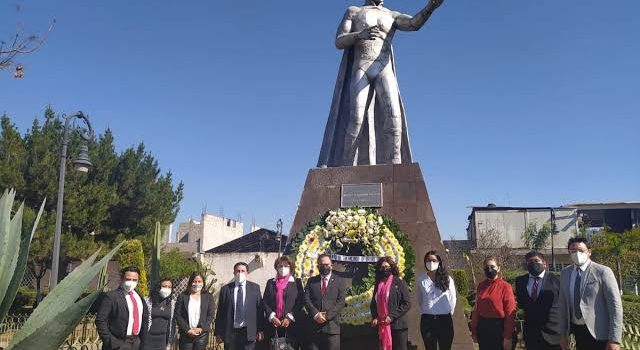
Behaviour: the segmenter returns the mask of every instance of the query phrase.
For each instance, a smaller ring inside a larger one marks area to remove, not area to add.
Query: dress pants
[[[232,336],[229,342],[225,341],[224,344],[224,350],[255,350],[256,341],[247,341],[247,327],[242,328],[234,328],[232,332]]]
[[[576,343],[576,350],[605,350],[606,348],[607,340],[596,340],[591,334],[588,329],[586,325],[576,325],[572,323],[571,326],[571,333],[573,333]]]
[[[120,350],[138,350],[140,349],[141,341],[139,337],[137,336],[127,336],[121,346],[117,349]]]
[[[452,319],[451,314],[435,315],[426,314],[422,314],[421,318],[420,327],[422,337],[424,344],[426,350],[450,350],[452,345],[454,334],[453,322]]]
[[[486,318],[480,317],[478,321],[477,336],[479,347],[480,350],[498,350],[503,349],[503,345],[504,319],[498,318]]]
[[[408,340],[408,329],[396,329],[398,330],[393,330],[391,331],[392,337],[392,349],[395,350],[407,350]]]
[[[310,347],[311,350],[340,350],[340,334],[332,334],[320,333],[318,332],[313,335],[313,339],[312,343]]]
[[[199,336],[195,337],[191,337],[183,333],[180,334],[179,349],[182,350],[206,350],[209,336],[209,332],[204,332]]]
[[[524,330],[524,340],[525,346],[527,350],[561,350],[560,344],[553,345],[548,343],[544,338],[539,329],[535,330],[528,329],[525,323]]]

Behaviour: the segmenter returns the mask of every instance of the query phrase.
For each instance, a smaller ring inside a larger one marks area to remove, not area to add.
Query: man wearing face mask
[[[618,350],[622,339],[623,313],[619,287],[612,271],[609,267],[590,261],[591,251],[588,240],[583,237],[574,237],[568,240],[568,250],[574,264],[563,269],[560,278],[560,323],[561,345],[563,350],[569,350],[568,337],[572,332],[576,342],[576,350],[605,350]]]
[[[234,265],[234,280],[221,288],[215,322],[215,334],[219,342],[224,342],[224,350],[253,350],[257,342],[262,341],[264,336],[263,332],[264,326],[264,314],[261,291],[259,285],[247,280],[248,266],[245,262],[239,262]]]
[[[101,301],[96,317],[96,327],[103,344],[101,350],[111,350],[115,349],[124,350],[139,350],[141,345],[141,340],[148,328],[149,313],[141,297],[135,290],[138,282],[140,273],[138,268],[134,266],[129,266],[122,270],[121,276],[122,282],[120,287],[104,294]]]
[[[516,278],[516,298],[520,309],[524,310],[524,341],[528,350],[560,350],[559,307],[559,297],[560,279],[546,271],[547,265],[544,255],[533,250],[525,255],[525,262],[529,273]]]
[[[340,350],[340,328],[339,313],[345,306],[346,290],[344,280],[332,273],[332,263],[331,258],[327,255],[323,254],[318,257],[317,262],[320,274],[309,278],[304,291],[304,301],[307,312],[312,321],[312,325],[313,335],[311,341],[311,349],[316,350]]]

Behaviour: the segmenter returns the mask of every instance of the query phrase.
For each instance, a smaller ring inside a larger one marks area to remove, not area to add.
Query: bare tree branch
[[[16,71],[21,71],[23,67],[15,62],[19,56],[25,55],[33,53],[42,47],[48,38],[49,33],[53,31],[57,20],[53,18],[46,32],[40,36],[35,34],[25,35],[21,24],[18,23],[15,34],[9,44],[4,41],[0,41],[0,70],[7,70],[16,69]],[[16,5],[16,11],[19,12],[21,8],[20,5]]]

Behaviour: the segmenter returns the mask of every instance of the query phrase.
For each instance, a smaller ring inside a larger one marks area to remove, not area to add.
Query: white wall
[[[201,219],[202,225],[202,250],[203,252],[243,236],[243,224],[235,220],[217,216],[207,214],[203,214]]]
[[[522,239],[522,235],[528,223],[535,222],[540,226],[551,221],[550,209],[529,209],[525,210],[490,210],[486,211],[478,210],[475,213],[475,221],[476,239],[482,232],[493,229],[502,234],[505,240],[510,244],[512,248],[525,248],[524,240]],[[556,221],[556,225],[558,232],[554,238],[554,245],[558,248],[564,247],[569,238],[573,236],[577,232],[576,209],[555,209]],[[549,241],[547,249],[551,247],[551,242]]]

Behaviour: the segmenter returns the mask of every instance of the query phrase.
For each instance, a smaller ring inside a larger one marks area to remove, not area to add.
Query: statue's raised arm
[[[397,29],[404,31],[416,31],[422,28],[427,21],[430,17],[433,12],[445,1],[443,0],[430,0],[428,4],[419,12],[416,15],[412,16],[404,14],[396,13],[395,22]]]

